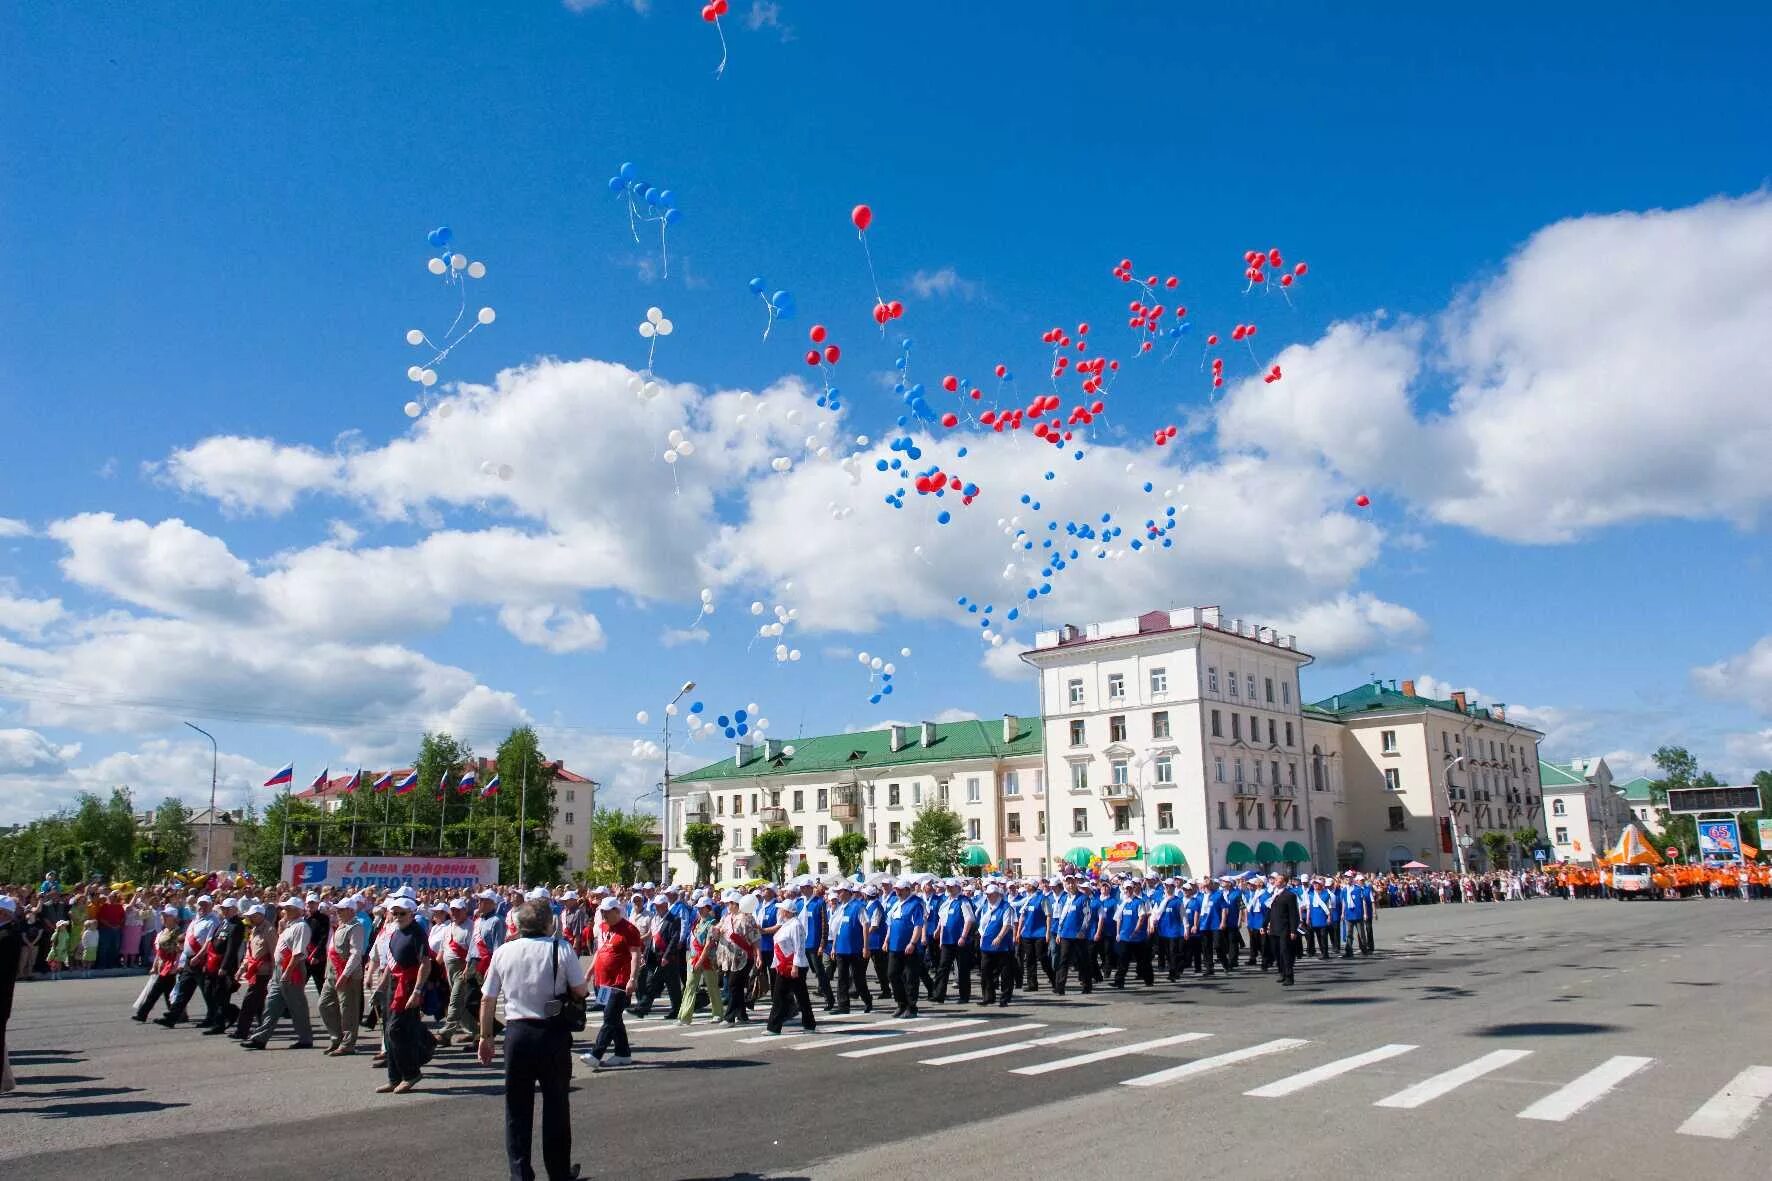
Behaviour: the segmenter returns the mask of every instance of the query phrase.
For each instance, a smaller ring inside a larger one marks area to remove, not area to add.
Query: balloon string
[[[659,226],[662,266],[662,273],[664,278],[669,278],[668,259],[668,247],[666,237],[668,223],[662,215],[659,219]]]
[[[727,44],[725,39],[720,21],[717,17],[714,22],[720,41],[722,52],[721,59],[716,69],[715,74],[716,79],[721,78],[726,67],[728,58]]]
[[[767,295],[760,294],[759,298],[765,303],[767,314],[766,326],[761,339],[767,341],[777,317],[777,310]]]
[[[865,231],[858,231],[858,238],[862,244],[871,282],[876,298],[876,307],[885,304],[881,294]],[[886,333],[886,323],[883,319],[879,325],[883,339]]]
[[[630,222],[630,230],[636,244],[640,244],[637,227],[638,210],[630,192],[627,199]]]

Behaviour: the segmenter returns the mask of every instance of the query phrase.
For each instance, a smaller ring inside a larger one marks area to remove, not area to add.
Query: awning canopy
[[[968,845],[961,854],[961,865],[967,868],[983,869],[991,864],[991,859],[988,853],[981,845]]]
[[[1611,852],[1601,857],[1601,861],[1609,864],[1638,866],[1663,864],[1663,858],[1645,839],[1640,829],[1634,825],[1628,825],[1622,832],[1618,843]]]
[[[1307,863],[1311,861],[1310,851],[1298,841],[1286,841],[1280,855],[1280,860],[1299,863]]]
[[[1153,866],[1174,867],[1180,867],[1185,868],[1187,864],[1186,859],[1179,847],[1173,844],[1160,844],[1152,849],[1148,862]]]
[[[1227,849],[1225,856],[1227,863],[1239,867],[1250,864],[1256,861],[1256,857],[1252,850],[1244,843],[1240,841],[1232,841]]]
[[[1264,865],[1282,860],[1280,848],[1270,841],[1262,841],[1257,846],[1255,852],[1255,859]]]
[[[1077,847],[1065,854],[1061,860],[1075,867],[1081,869],[1087,869],[1095,856],[1092,850],[1082,847]]]

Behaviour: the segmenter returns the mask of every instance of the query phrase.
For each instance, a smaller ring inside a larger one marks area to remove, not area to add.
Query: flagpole
[[[388,828],[391,811],[391,799],[393,792],[393,785],[391,780],[388,787],[384,792],[384,819],[381,846],[382,855],[386,856],[388,849]]]
[[[352,857],[355,853],[355,840],[357,828],[358,808],[358,796],[362,789],[362,781],[361,767],[357,775],[358,784],[356,791],[352,793],[352,824],[349,845],[349,852]]]
[[[470,799],[470,810],[467,825],[464,846],[464,856],[472,857],[472,849],[471,845],[474,815],[476,808],[479,790],[478,787]]]
[[[526,754],[520,795],[519,844],[519,862],[518,885],[524,884],[524,879],[526,847],[526,812],[527,774],[529,759]]]
[[[439,780],[439,818],[438,855],[441,856],[443,852],[445,817],[449,795],[448,775],[446,771]]]
[[[293,765],[292,765],[290,782],[284,784],[285,789],[284,810],[282,820],[282,832],[280,856],[287,856],[288,846],[288,827],[290,796],[290,790],[293,779]]]

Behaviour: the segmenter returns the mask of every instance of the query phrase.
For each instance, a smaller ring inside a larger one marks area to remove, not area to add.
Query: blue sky
[[[294,756],[301,768],[397,759],[425,724],[456,724],[484,747],[509,722],[531,717],[581,770],[635,792],[657,776],[631,746],[685,677],[716,710],[758,701],[779,737],[940,713],[1032,708],[1032,684],[1003,659],[1040,624],[1197,600],[1297,626],[1322,695],[1370,674],[1430,677],[1529,709],[1558,755],[1609,753],[1630,771],[1661,741],[1685,741],[1730,775],[1772,763],[1772,632],[1763,591],[1772,383],[1760,339],[1771,302],[1766,80],[1717,65],[1770,31],[1750,5],[1621,17],[1615,5],[1332,12],[1302,6],[733,4],[729,68],[692,3],[190,9],[176,24],[138,7],[38,6],[5,17],[16,62],[0,83],[10,163],[0,187],[6,266],[0,360],[11,460],[1,484],[0,821],[113,782],[194,796],[199,753],[177,720],[212,721],[236,785]],[[1051,489],[1069,513],[1149,513],[1126,462],[1188,504],[1176,548],[1069,572],[987,659],[955,592],[1011,604],[993,526],[1041,476],[1034,449],[972,439],[985,496],[946,531],[920,497],[891,510],[870,465],[899,405],[888,387],[897,337],[912,336],[915,380],[1014,369],[1024,398],[1044,382],[1042,330],[1085,320],[1126,368],[1089,450]],[[459,418],[407,420],[407,328],[440,329],[454,305],[425,270],[425,231],[442,223],[490,273],[472,292],[499,315],[450,357],[437,392],[461,398]],[[1118,259],[1180,278],[1197,332],[1167,364],[1130,361]],[[805,328],[818,321],[844,346],[842,419],[779,387],[771,427],[735,423],[736,393],[804,378]],[[679,196],[666,279],[603,183],[625,159]],[[1252,318],[1286,379],[1264,387],[1249,356],[1226,351],[1228,386],[1215,401],[1198,369],[1200,336]],[[1291,306],[1241,291],[1242,251],[1276,245],[1311,264]],[[646,360],[635,326],[652,304],[678,326],[657,350],[666,396],[642,405],[613,368]],[[909,309],[884,342],[848,210],[862,200],[876,210],[870,241],[883,290]],[[746,609],[753,599],[797,607],[798,663],[779,668]],[[908,648],[893,698],[878,707],[852,651]],[[794,292],[800,314],[764,341],[752,274]],[[704,442],[672,475],[656,454],[673,423]],[[718,596],[705,641],[661,642],[692,623],[701,585]],[[833,465],[867,434],[867,478],[852,491]],[[481,460],[514,465],[508,487],[478,474]],[[1159,453],[1148,432],[1173,422],[1183,436]],[[803,430],[833,450],[831,463],[805,455]]]

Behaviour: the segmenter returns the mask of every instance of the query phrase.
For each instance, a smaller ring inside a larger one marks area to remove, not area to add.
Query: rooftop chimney
[[[1467,703],[1465,691],[1460,690],[1452,692],[1451,697],[1454,705],[1458,712],[1463,713],[1467,712]]]
[[[770,738],[765,738],[763,742],[763,749],[764,759],[772,761],[781,756],[784,744],[782,740]]]
[[[736,742],[735,747],[735,767],[742,767],[751,760],[753,753],[753,746],[747,742]]]
[[[1019,736],[1019,720],[1017,716],[1012,714],[1003,714],[1002,719],[1002,733],[1004,743],[1013,743]]]
[[[934,722],[924,721],[921,725],[921,745],[926,748],[932,747],[936,740],[936,727]]]
[[[907,734],[909,727],[894,723],[889,728],[889,748],[891,752],[896,753],[904,749],[907,743]]]
[[[1505,711],[1506,707],[1505,703],[1494,703],[1490,708],[1493,716],[1496,721],[1501,722],[1505,722]]]
[[[1404,679],[1401,684],[1401,693],[1406,697],[1415,697],[1415,682],[1411,679]]]

